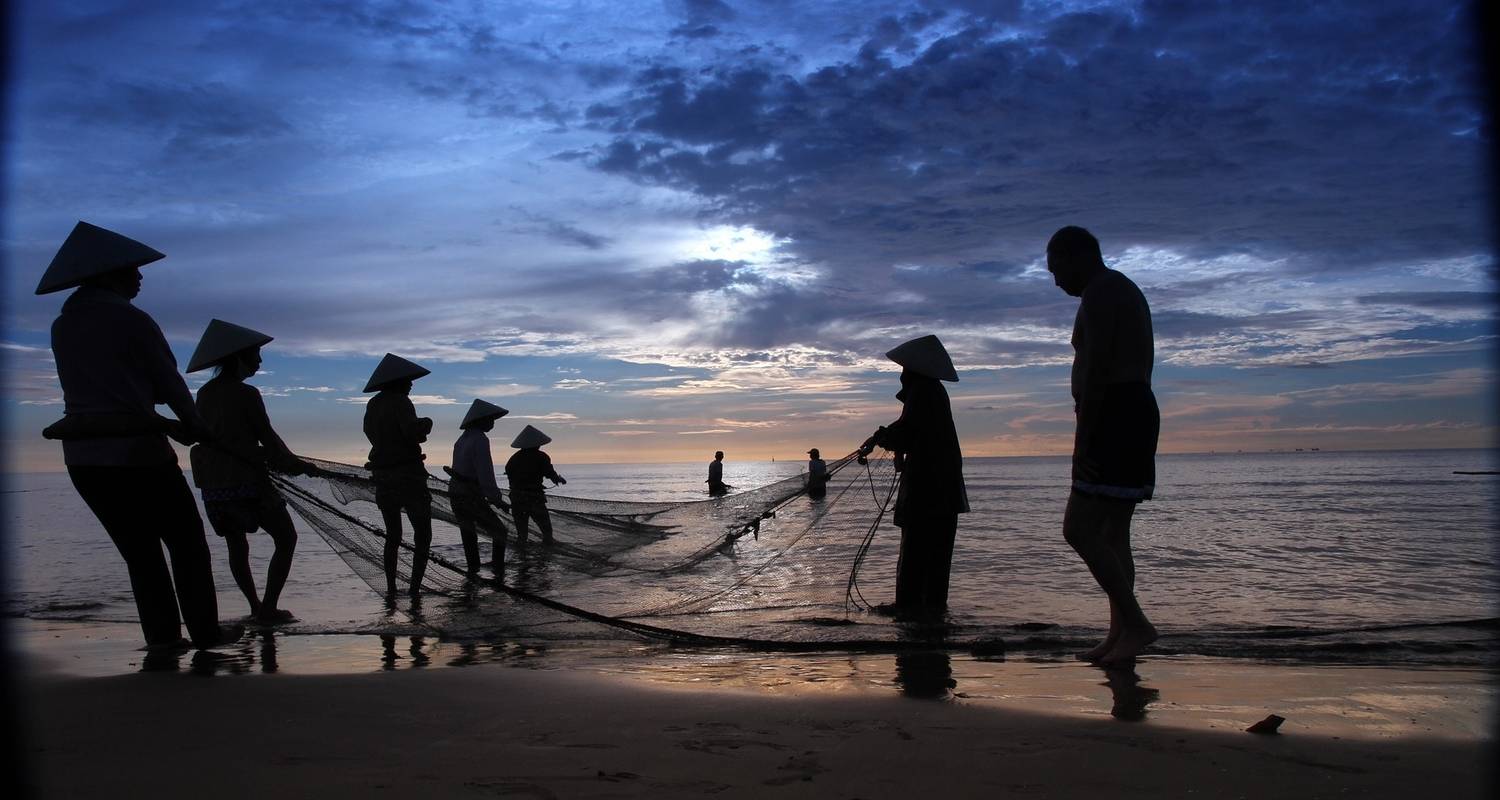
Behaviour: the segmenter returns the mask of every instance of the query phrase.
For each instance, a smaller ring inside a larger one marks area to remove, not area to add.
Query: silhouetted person
[[[900,377],[902,388],[896,396],[902,403],[902,415],[889,426],[882,426],[860,448],[865,455],[877,445],[893,452],[901,476],[893,520],[902,531],[894,607],[899,613],[929,615],[946,610],[952,554],[956,533],[957,515],[970,511],[962,474],[962,458],[948,396],[940,381],[958,381],[951,359],[936,336],[929,335],[908,341],[887,353],[887,357],[904,367]]]
[[[829,477],[826,464],[820,456],[820,452],[816,447],[806,452],[809,457],[808,466],[807,493],[810,499],[822,499],[826,497],[826,488]]]
[[[194,500],[166,434],[170,430],[182,442],[191,444],[201,427],[191,394],[177,370],[176,360],[154,320],[129,302],[139,294],[142,278],[139,268],[165,256],[145,244],[80,221],[53,259],[36,289],[37,295],[78,287],[64,304],[51,329],[52,348],[64,396],[66,418],[49,429],[49,437],[63,439],[64,460],[74,486],[100,522],[126,562],[147,648],[159,650],[183,646],[180,626],[185,621],[193,646],[204,648],[238,641],[243,631],[239,625],[221,626],[205,533]],[[153,411],[158,402],[169,406],[181,424],[172,424]],[[171,556],[170,573],[161,549],[164,544]]]
[[[496,420],[508,414],[508,410],[479,399],[475,399],[460,426],[464,431],[454,444],[449,486],[452,506],[463,544],[468,574],[471,579],[477,576],[481,565],[476,527],[483,526],[493,536],[492,567],[497,582],[503,579],[507,530],[490,505],[506,510],[511,509],[497,486],[489,439],[486,434],[494,428]]]
[[[382,515],[386,531],[384,558],[388,599],[394,598],[402,530],[401,517],[403,510],[412,527],[414,550],[410,595],[418,597],[430,552],[431,538],[431,499],[421,446],[432,429],[432,419],[418,417],[409,396],[413,381],[429,374],[430,370],[387,352],[363,390],[376,393],[366,405],[363,427],[371,446],[368,463],[376,489],[376,503]]]
[[[1157,638],[1157,631],[1143,612],[1134,593],[1135,571],[1130,542],[1130,524],[1137,503],[1151,498],[1154,488],[1154,459],[1159,429],[1159,411],[1150,386],[1153,355],[1153,335],[1148,303],[1139,289],[1126,276],[1105,266],[1097,239],[1081,227],[1067,226],[1056,232],[1047,245],[1048,268],[1059,288],[1081,300],[1072,337],[1075,354],[1071,382],[1076,421],[1072,469],[1072,487],[1064,519],[1064,537],[1084,561],[1110,601],[1110,629],[1105,641],[1079,658],[1105,663],[1129,661]]]
[[[720,496],[728,494],[730,487],[722,481],[724,452],[716,451],[714,455],[714,460],[708,465],[708,477],[705,481],[708,485],[708,491],[711,496]]]
[[[210,526],[226,543],[232,575],[250,605],[251,613],[262,624],[291,622],[293,614],[279,607],[279,599],[288,577],[298,537],[284,502],[271,482],[268,462],[289,473],[302,473],[305,468],[272,428],[260,391],[244,382],[258,371],[261,363],[260,348],[273,338],[259,332],[215,319],[210,322],[189,362],[187,373],[214,367],[217,373],[197,391],[197,408],[210,434],[209,440],[194,447],[190,454],[194,484],[199,487]],[[268,567],[264,598],[258,596],[250,565],[247,535],[263,528],[272,539],[275,548]]]
[[[535,520],[544,544],[550,544],[554,538],[543,483],[544,478],[552,481],[554,485],[566,484],[566,480],[555,471],[549,456],[539,449],[552,441],[550,437],[530,425],[526,425],[510,444],[518,450],[508,460],[504,470],[508,478],[511,497],[511,510],[517,530],[518,543],[523,545],[527,542],[529,521]]]

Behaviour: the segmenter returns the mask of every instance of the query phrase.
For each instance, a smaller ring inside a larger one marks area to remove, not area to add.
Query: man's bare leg
[[[1111,614],[1110,633],[1098,647],[1080,655],[1084,660],[1111,662],[1132,658],[1156,639],[1157,633],[1141,609],[1133,593],[1134,565],[1129,553],[1128,527],[1134,508],[1133,504],[1099,498],[1074,492],[1070,497],[1064,521],[1064,537],[1079,555],[1109,599]]]

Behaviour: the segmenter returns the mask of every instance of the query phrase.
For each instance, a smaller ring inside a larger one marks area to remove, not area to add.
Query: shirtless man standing
[[[1134,592],[1135,571],[1130,542],[1130,523],[1137,503],[1151,498],[1154,488],[1154,459],[1161,418],[1150,385],[1153,356],[1153,337],[1149,306],[1139,288],[1124,275],[1105,266],[1097,239],[1083,228],[1068,225],[1055,233],[1047,245],[1048,269],[1059,289],[1081,299],[1072,338],[1075,354],[1071,383],[1076,419],[1071,492],[1064,518],[1064,535],[1110,600],[1110,633],[1100,645],[1078,657],[1103,664],[1129,662],[1157,638],[1157,632],[1143,612]]]

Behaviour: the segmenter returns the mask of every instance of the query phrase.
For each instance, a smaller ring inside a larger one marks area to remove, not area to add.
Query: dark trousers
[[[512,496],[512,514],[517,530],[518,543],[523,545],[527,542],[529,522],[534,520],[541,534],[543,543],[550,543],[554,537],[548,509],[544,503],[526,503],[522,501],[517,501],[513,491]]]
[[[939,612],[946,609],[952,556],[956,532],[957,514],[948,514],[917,518],[902,527],[901,548],[898,562],[895,604],[902,610],[926,612]]]
[[[148,645],[169,644],[181,639],[181,621],[185,621],[191,638],[196,642],[215,642],[219,636],[217,600],[204,528],[190,489],[177,465],[158,466],[69,466],[68,471],[74,486],[105,529],[126,562],[143,633]],[[161,546],[165,545],[171,557],[170,573]]]

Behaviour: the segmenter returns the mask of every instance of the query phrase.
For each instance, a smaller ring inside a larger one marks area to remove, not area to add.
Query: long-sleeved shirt
[[[199,389],[196,400],[198,411],[211,435],[213,444],[198,444],[190,453],[194,484],[201,488],[225,488],[256,483],[266,477],[265,462],[270,455],[281,458],[291,458],[289,449],[272,428],[261,394],[254,386],[223,376],[212,379]]]
[[[903,403],[901,416],[876,436],[879,445],[903,456],[904,463],[900,488],[893,515],[895,524],[903,526],[925,516],[963,513],[970,510],[962,473],[962,458],[948,394],[937,379],[921,376],[908,376],[903,372],[903,388],[897,396]]]
[[[376,470],[423,471],[421,463],[424,458],[420,446],[430,428],[430,424],[417,416],[414,405],[406,394],[383,389],[367,402],[362,429],[372,446],[369,453],[368,466]]]
[[[80,287],[66,300],[51,330],[51,341],[67,414],[153,414],[156,404],[167,404],[180,420],[196,423],[197,416],[191,394],[177,369],[177,362],[155,320],[117,293],[97,287]],[[177,464],[177,456],[163,433],[63,441],[64,462],[68,465],[143,466]]]
[[[460,479],[477,483],[484,497],[491,502],[500,503],[504,500],[496,481],[489,439],[483,431],[477,428],[467,428],[454,443],[451,468],[455,476]]]
[[[711,486],[723,485],[722,475],[723,465],[721,461],[715,460],[708,465],[708,477],[707,481]]]
[[[543,492],[542,480],[546,478],[561,484],[561,477],[554,471],[549,455],[537,448],[518,449],[508,460],[504,469],[512,491]]]

